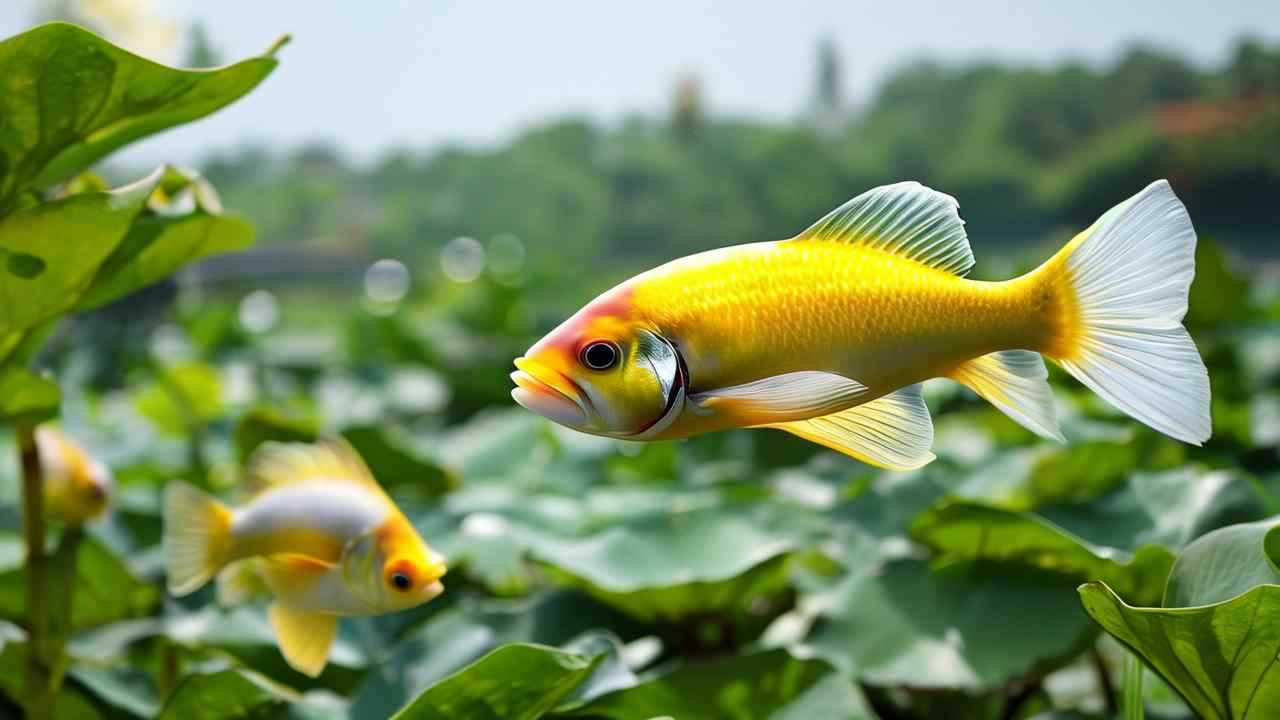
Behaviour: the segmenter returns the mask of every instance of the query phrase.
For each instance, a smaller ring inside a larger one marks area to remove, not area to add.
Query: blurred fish
[[[335,635],[338,616],[376,615],[410,608],[431,600],[444,590],[440,580],[446,571],[445,559],[429,547],[374,479],[366,466],[347,444],[339,441],[313,445],[269,443],[254,454],[248,471],[249,501],[232,509],[184,482],[169,482],[165,491],[163,540],[169,589],[176,596],[195,591],[221,570],[219,599],[239,601],[263,588],[275,598],[268,615],[285,658],[296,669],[313,677],[322,671]]]
[[[676,260],[623,282],[588,304],[515,360],[513,399],[538,414],[579,431],[632,440],[669,439],[736,427],[777,427],[876,466],[911,469],[931,462],[932,422],[917,383],[938,376],[961,382],[1034,433],[1063,442],[1042,356],[1047,356],[1120,410],[1168,436],[1198,445],[1211,435],[1208,372],[1182,323],[1194,270],[1195,233],[1185,209],[1163,179],[1107,212],[1038,269],[1006,282],[964,280],[974,261],[955,199],[911,181],[875,188],[844,204],[792,239],[717,249]]]
[[[44,498],[46,513],[69,524],[79,524],[102,515],[106,510],[114,484],[111,472],[104,464],[89,456],[85,450],[52,425],[40,425],[35,432],[35,444],[44,480]]]

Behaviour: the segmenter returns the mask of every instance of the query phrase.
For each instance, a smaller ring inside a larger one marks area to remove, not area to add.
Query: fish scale
[[[996,283],[967,280],[879,250],[833,243],[763,243],[723,249],[675,261],[636,278],[631,301],[642,318],[682,339],[695,387],[723,387],[782,373],[818,368],[839,372],[870,386],[892,383],[899,376],[931,377],[1006,343],[1013,347],[1036,343],[1036,309],[1030,301],[1035,285],[1029,281]],[[904,363],[903,347],[920,348],[918,364]],[[714,363],[699,363],[702,356],[714,356]]]

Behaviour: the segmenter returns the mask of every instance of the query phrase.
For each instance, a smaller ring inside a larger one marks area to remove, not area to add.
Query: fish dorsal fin
[[[272,487],[320,479],[357,484],[385,498],[385,493],[356,451],[344,439],[334,438],[312,444],[267,442],[255,451],[249,462],[245,484],[250,494],[257,494]]]
[[[327,663],[329,652],[337,633],[337,616],[309,611],[293,607],[277,601],[268,608],[268,616],[282,654],[290,666],[309,677],[318,677]]]
[[[958,203],[954,198],[913,181],[909,181],[874,188],[855,197],[829,213],[790,241],[836,242],[863,246],[898,255],[959,276],[965,275],[975,263],[958,210]]]
[[[806,420],[772,424],[767,426],[784,430],[872,465],[895,470],[915,469],[933,460],[935,456],[929,451],[934,435],[929,411],[923,400],[919,385],[913,385],[869,402],[831,414]]]

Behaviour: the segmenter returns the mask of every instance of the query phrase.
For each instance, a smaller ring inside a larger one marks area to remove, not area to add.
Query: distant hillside
[[[605,276],[702,248],[791,235],[833,206],[868,187],[907,178],[919,179],[957,196],[976,242],[1012,247],[1043,242],[1051,231],[1084,227],[1101,212],[1156,177],[1169,177],[1201,229],[1252,255],[1280,255],[1280,48],[1245,41],[1224,68],[1198,69],[1173,54],[1137,48],[1106,69],[1070,64],[1048,70],[989,64],[953,67],[920,61],[889,76],[871,101],[856,114],[823,102],[790,125],[714,116],[703,108],[698,82],[684,79],[675,93],[670,117],[634,117],[607,129],[580,117],[557,120],[529,130],[502,148],[488,150],[393,151],[371,167],[351,167],[337,149],[315,146],[284,153],[249,150],[210,158],[204,168],[233,206],[245,210],[259,224],[265,243],[311,242],[409,258],[430,256],[452,237],[515,234],[525,242],[531,262],[550,273],[602,267]],[[815,88],[830,93],[833,57],[823,54]]]

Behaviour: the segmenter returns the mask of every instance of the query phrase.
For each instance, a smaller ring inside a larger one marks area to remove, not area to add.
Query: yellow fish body
[[[1198,444],[1210,435],[1208,371],[1181,323],[1194,270],[1195,234],[1185,210],[1165,181],[1159,181],[1111,210],[1037,270],[1006,282],[981,282],[963,278],[974,262],[954,198],[912,182],[880,187],[856,197],[792,239],[722,248],[677,260],[630,279],[585,306],[515,361],[513,398],[532,411],[584,432],[635,440],[678,438],[733,427],[778,427],[877,466],[907,470],[931,461],[932,424],[917,383],[944,376],[965,384],[1030,430],[1061,441],[1042,355],[1049,357],[1121,410],[1171,437]]]
[[[165,491],[163,540],[169,589],[175,596],[194,592],[220,572],[219,599],[235,603],[261,589],[275,597],[268,614],[284,656],[295,669],[314,676],[322,671],[334,638],[338,617],[382,614],[413,607],[433,599],[444,590],[440,580],[446,572],[445,559],[429,547],[379,485],[353,450],[343,442],[310,445],[269,443],[256,452],[249,466],[250,501],[232,509],[184,482],[169,482]]]
[[[35,443],[44,483],[44,498],[46,513],[68,524],[77,525],[102,515],[107,508],[114,483],[110,470],[101,462],[93,458],[80,446],[55,427],[41,424],[35,431]]]

